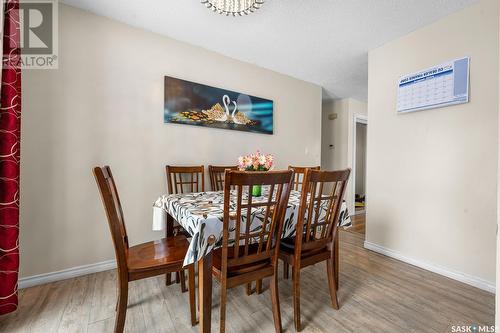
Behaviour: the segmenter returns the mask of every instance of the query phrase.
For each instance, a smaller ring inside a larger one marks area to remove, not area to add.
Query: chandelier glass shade
[[[213,11],[227,16],[240,16],[247,15],[251,13],[260,8],[263,4],[265,0],[201,0],[201,3]]]

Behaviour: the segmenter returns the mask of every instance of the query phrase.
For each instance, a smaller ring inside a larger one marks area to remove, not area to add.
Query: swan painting
[[[218,103],[208,110],[201,111],[211,120],[223,122],[232,122],[236,124],[245,125],[252,121],[244,114],[238,111],[238,106],[236,101],[232,101],[228,95],[224,95],[222,99],[225,111],[224,111],[219,103]],[[231,114],[229,109],[231,103],[235,106]]]
[[[231,117],[232,121],[236,124],[240,124],[245,125],[251,122],[251,121],[246,115],[242,113],[237,111],[237,103],[233,101],[235,107],[231,115]]]
[[[221,105],[218,103],[211,107],[213,108],[206,110],[202,110],[203,115],[204,114],[211,120],[223,122],[227,121],[228,117],[228,111],[225,112]]]
[[[247,123],[251,122],[251,120],[247,118],[244,114],[239,112],[237,102],[233,101],[231,101],[228,95],[224,95],[223,97],[224,105],[226,109],[227,114],[229,115],[229,103],[232,102],[234,106],[234,107],[233,111],[229,117],[229,122],[232,122],[236,124],[246,125]]]
[[[231,100],[229,96],[228,95],[224,95],[223,98],[223,102],[224,106],[227,116],[226,120],[227,120],[231,121],[234,113],[230,115],[229,107]],[[237,106],[236,102],[232,101],[232,102],[234,105],[234,109],[236,112]]]
[[[266,99],[232,91],[166,76],[165,78],[164,122],[208,127],[269,134],[273,134],[273,101]]]
[[[222,99],[222,101],[224,105],[225,111],[223,110],[221,105],[218,103],[214,105],[211,109],[201,111],[206,115],[207,115],[210,120],[225,122],[231,119],[232,118],[229,111],[230,99],[228,95],[224,95]],[[235,111],[237,107],[235,102],[232,103],[235,103]]]

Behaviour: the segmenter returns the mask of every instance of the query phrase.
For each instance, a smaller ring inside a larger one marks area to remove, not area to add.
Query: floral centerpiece
[[[255,154],[251,154],[238,157],[238,167],[240,171],[268,171],[272,169],[274,165],[274,159],[273,155],[269,154],[261,154],[259,150]],[[261,196],[262,186],[260,185],[254,185],[252,191],[252,196]]]

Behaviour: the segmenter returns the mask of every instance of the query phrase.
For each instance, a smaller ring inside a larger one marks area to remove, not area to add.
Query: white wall
[[[322,152],[321,167],[325,170],[336,170],[346,168],[352,168],[354,159],[354,116],[367,116],[367,103],[350,98],[329,101],[325,101],[322,106],[323,121],[322,124]],[[354,214],[354,188],[353,175],[352,173],[346,190],[345,199],[350,213]],[[333,120],[328,120],[328,115],[333,113],[337,114],[337,119]],[[333,144],[334,148],[329,148],[329,144]]]
[[[21,277],[29,276],[102,261],[114,258],[111,240],[91,168],[96,165],[109,164],[113,169],[122,201],[131,244],[162,237],[162,232],[152,232],[152,204],[158,196],[166,192],[164,170],[165,164],[235,164],[239,155],[260,149],[264,152],[275,154],[278,166],[286,168],[288,164],[311,165],[320,163],[321,103],[321,87],[301,81],[193,46],[119,23],[61,4],[60,13],[59,70],[31,70],[23,72],[23,94],[21,192]],[[273,100],[275,109],[275,135],[265,135],[163,123],[163,84],[165,75],[172,76],[255,95]]]
[[[492,291],[495,284],[495,243],[497,204],[498,116],[499,27],[498,4],[497,0],[485,0],[369,52],[368,112],[369,116],[367,169],[367,221],[366,232],[367,246],[407,260],[414,263]],[[396,114],[397,81],[400,76],[412,72],[462,56],[470,56],[470,103],[400,115]]]

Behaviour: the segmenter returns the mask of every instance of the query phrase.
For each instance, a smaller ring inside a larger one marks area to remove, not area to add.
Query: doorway
[[[356,116],[354,117],[353,154],[353,171],[352,181],[354,209],[354,213],[352,217],[352,231],[365,235],[366,215],[366,163],[367,141],[367,126],[368,124],[366,116]]]

